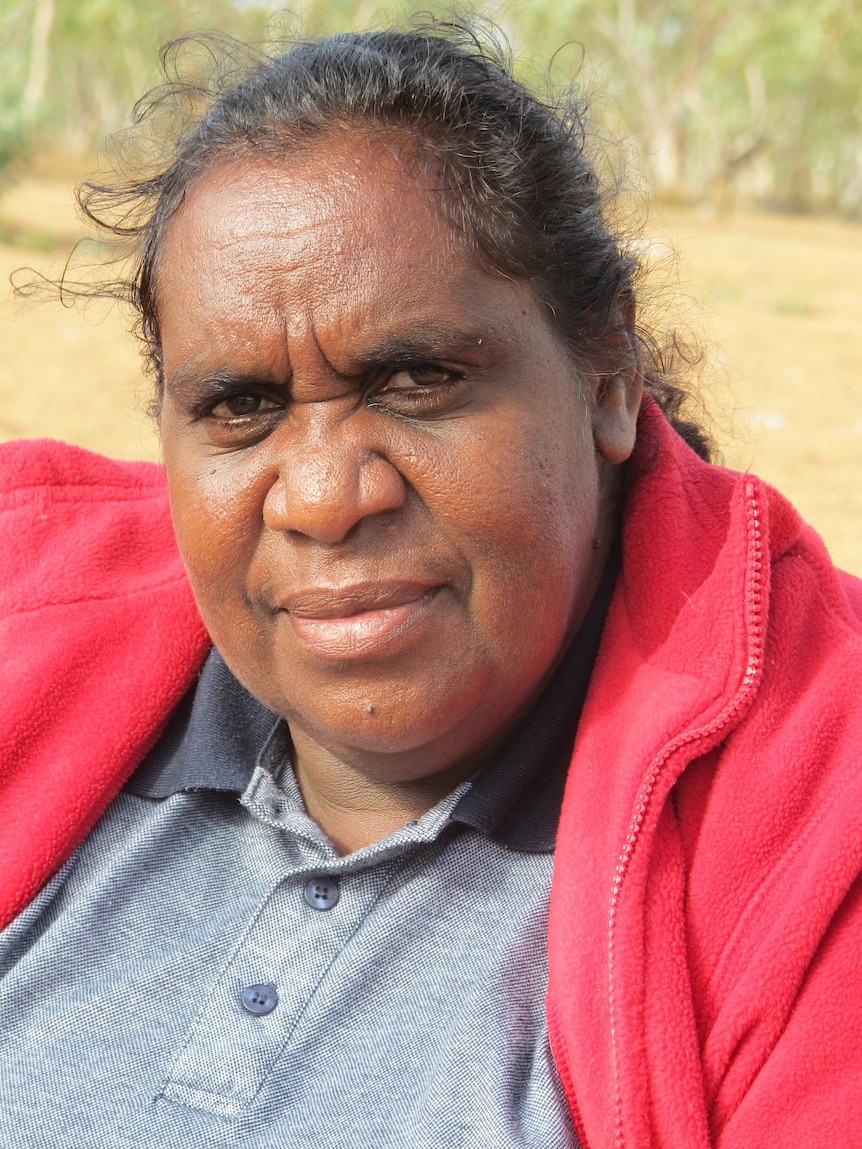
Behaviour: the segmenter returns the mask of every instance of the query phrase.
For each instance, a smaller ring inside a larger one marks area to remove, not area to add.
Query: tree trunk
[[[49,42],[54,16],[54,0],[36,0],[33,22],[28,75],[21,102],[21,115],[25,124],[31,124],[35,119],[46,88],[48,74]]]

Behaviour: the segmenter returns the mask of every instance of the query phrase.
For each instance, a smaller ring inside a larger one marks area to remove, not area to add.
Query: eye
[[[273,400],[251,393],[236,393],[225,398],[211,408],[209,414],[216,419],[236,419],[258,414],[274,409],[278,406]]]
[[[397,390],[408,389],[412,387],[429,387],[448,383],[454,379],[454,373],[449,369],[439,365],[431,364],[422,364],[406,368],[397,372],[391,376],[384,390]]]
[[[465,395],[466,383],[461,373],[443,364],[427,363],[419,363],[404,366],[392,371],[385,380],[368,398],[369,404],[399,415],[421,417],[442,414],[461,404]]]
[[[196,420],[212,444],[226,449],[241,448],[255,444],[268,435],[283,417],[285,409],[285,399],[277,393],[269,394],[264,390],[244,389],[219,386],[207,399],[202,399],[196,414]]]

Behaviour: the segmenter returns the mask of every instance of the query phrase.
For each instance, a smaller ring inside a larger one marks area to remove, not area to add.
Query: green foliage
[[[28,42],[17,7],[7,6],[0,0],[0,93],[0,180],[11,161],[23,154],[25,149],[25,133],[20,111],[20,97],[26,79],[25,64]]]
[[[509,0],[506,4],[486,0],[480,10],[499,20],[519,55],[519,66],[529,75],[527,56],[551,62],[550,73],[558,84],[576,76],[595,91],[594,112],[605,135],[625,135],[655,188],[662,194],[695,199],[742,199],[800,210],[827,210],[862,216],[862,5],[856,0]],[[277,5],[258,0],[0,0],[0,168],[29,146],[52,146],[79,153],[125,122],[135,99],[157,80],[157,47],[169,38],[188,31],[217,28],[244,38],[263,39]],[[307,0],[297,15],[303,29],[316,34],[370,26],[386,19],[375,0]],[[387,15],[402,21],[413,9],[403,0],[395,0]],[[452,6],[431,2],[422,8],[444,15]],[[284,15],[272,25],[276,32],[291,25]]]
[[[664,194],[692,199],[737,197],[798,210],[820,209],[862,215],[862,7],[857,0],[670,0],[571,0],[557,5],[541,2],[510,10],[520,41],[549,56],[563,42],[577,40],[585,60],[584,74],[589,86],[608,94],[598,110],[607,130],[624,134],[639,153],[654,186]]]

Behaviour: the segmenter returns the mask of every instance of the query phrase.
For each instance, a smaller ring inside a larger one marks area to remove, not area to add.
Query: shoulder
[[[99,491],[120,496],[124,490],[132,496],[159,493],[166,495],[164,468],[156,464],[111,459],[77,446],[49,439],[11,441],[0,444],[0,509],[5,509],[24,499],[36,497],[39,491],[45,496],[77,493],[79,497],[86,498],[88,492],[95,497]]]
[[[768,604],[759,681],[753,705],[715,753],[692,764],[676,786],[676,811],[688,861],[686,909],[689,965],[699,1031],[705,1035],[704,1072],[713,1129],[723,1129],[728,1143],[754,1145],[781,1143],[795,1129],[811,1136],[835,1123],[837,1144],[858,1121],[859,1103],[854,1084],[862,1061],[862,1011],[858,956],[862,925],[862,776],[859,766],[862,725],[859,683],[862,678],[862,583],[834,567],[822,541],[778,493],[761,484],[769,530]]]
[[[129,589],[184,577],[173,534],[164,469],[156,464],[113,460],[75,446],[49,440],[15,441],[0,445],[0,550],[3,578],[0,588],[0,617],[65,601],[114,597]]]
[[[0,446],[0,659],[6,673],[0,699],[0,802],[5,826],[0,849],[0,925],[9,921],[71,853],[150,746],[203,663],[209,641],[197,612],[174,538],[164,475],[157,465],[113,461],[61,443],[35,441]],[[33,815],[34,777],[38,779],[39,819]]]
[[[616,1119],[628,1126],[627,1144],[649,1144],[660,1133],[692,1145],[785,1145],[803,1136],[848,1145],[859,1123],[858,1077],[862,1069],[862,1001],[859,954],[862,935],[862,744],[860,583],[835,569],[822,542],[786,499],[758,479],[703,464],[648,407],[623,526],[623,566],[581,722],[560,825],[549,929],[549,1015],[558,1065],[578,1082],[578,1104],[591,1143],[614,1143]],[[616,1115],[607,1110],[610,1090],[620,1097]]]

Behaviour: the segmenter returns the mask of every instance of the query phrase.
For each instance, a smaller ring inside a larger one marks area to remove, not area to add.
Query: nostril
[[[296,533],[329,544],[341,542],[366,518],[393,511],[403,506],[406,500],[407,485],[396,464],[380,454],[353,454],[333,446],[318,444],[312,449],[288,452],[281,464],[267,493],[263,510],[264,523],[272,531]]]
[[[378,454],[365,462],[360,471],[360,493],[363,504],[366,508],[366,513],[377,514],[396,509],[402,506],[406,500],[407,484],[403,475],[393,461],[388,458]]]

